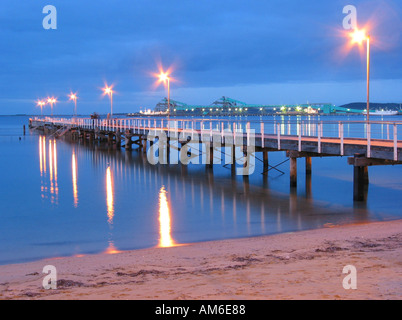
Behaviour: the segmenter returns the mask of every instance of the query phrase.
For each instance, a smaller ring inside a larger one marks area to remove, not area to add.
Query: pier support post
[[[248,181],[249,179],[249,174],[250,170],[249,165],[249,159],[250,161],[249,154],[246,146],[243,151],[243,156],[245,160],[244,164],[243,165],[244,170],[243,173],[243,180]]]
[[[166,159],[168,165],[170,162],[170,137],[167,137],[166,153]]]
[[[118,130],[116,133],[116,147],[119,148],[121,147],[121,134]]]
[[[306,164],[306,175],[311,175],[312,173],[312,159],[311,157],[307,157],[305,158]]]
[[[297,187],[297,158],[295,157],[291,157],[290,160],[290,185],[292,188]]]
[[[97,140],[99,139],[99,127],[95,127],[94,130],[94,139]]]
[[[209,160],[210,158],[209,163],[211,168],[213,168],[214,156],[214,150],[213,146],[210,147]]]
[[[356,166],[355,164],[354,169],[354,184],[353,193],[354,191],[353,197],[354,201],[365,201],[366,199],[366,194],[365,190],[367,185],[368,179],[368,170],[367,166]],[[365,156],[361,154],[355,154],[354,158],[361,158]]]
[[[147,146],[147,140],[145,136],[143,136],[142,141],[142,143],[143,153],[146,154],[147,148],[146,150]]]
[[[207,155],[206,153],[206,169],[213,169],[214,153],[214,149],[212,145],[208,146],[206,148]]]
[[[187,176],[188,172],[188,166],[183,164],[181,164],[181,175],[183,176]]]
[[[132,143],[131,136],[126,134],[125,139],[125,149],[128,150],[132,150]]]
[[[368,186],[369,182],[369,177],[368,166],[363,167],[364,169],[364,180],[365,184],[367,184]]]
[[[266,175],[268,175],[269,162],[268,159],[268,151],[263,151],[263,173]]]
[[[306,176],[305,185],[305,191],[306,199],[311,199],[312,197],[312,178],[311,174],[307,174]]]
[[[110,131],[108,134],[108,144],[111,145],[113,144],[113,135]]]
[[[231,166],[231,174],[232,176],[236,176],[236,147],[234,144],[231,149],[231,155],[232,159]]]

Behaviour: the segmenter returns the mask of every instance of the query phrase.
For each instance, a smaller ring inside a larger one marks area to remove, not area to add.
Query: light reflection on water
[[[160,232],[159,241],[159,247],[165,248],[169,247],[173,247],[175,244],[171,234],[171,214],[169,205],[167,197],[167,193],[163,185],[159,193],[159,234]]]
[[[78,204],[78,195],[77,176],[78,174],[76,157],[75,153],[75,149],[73,149],[72,158],[72,175],[73,191],[74,203],[74,207],[77,208]]]
[[[107,167],[106,174],[106,187],[107,211],[108,221],[109,225],[113,225],[114,209],[114,202],[113,185],[111,171],[110,167]]]
[[[352,182],[341,177],[352,176],[351,168],[346,165],[346,159],[313,159],[313,173],[310,180],[302,174],[304,162],[300,159],[299,182],[297,191],[290,192],[287,164],[280,167],[286,174],[271,171],[268,177],[261,175],[262,167],[257,167],[255,172],[250,178],[232,177],[230,168],[215,166],[212,172],[201,165],[187,168],[177,165],[153,166],[148,163],[145,155],[136,151],[128,152],[64,141],[42,136],[33,135],[25,137],[20,144],[2,142],[4,154],[19,155],[13,158],[0,158],[2,167],[7,169],[3,176],[4,185],[1,189],[4,199],[0,204],[3,223],[0,227],[0,264],[32,260],[47,257],[88,254],[100,252],[115,253],[125,250],[150,247],[167,247],[199,241],[234,238],[295,231],[321,227],[330,224],[352,223],[362,221],[401,218],[400,186],[398,176],[402,172],[400,167],[382,167],[370,168],[372,172],[368,204],[354,205],[352,199]],[[273,165],[284,160],[284,153],[270,153],[269,159]],[[376,185],[385,177],[389,177],[386,186],[398,184],[396,188],[386,188]],[[18,188],[10,186],[16,179],[24,179]]]
[[[59,187],[58,184],[58,172],[57,143],[55,139],[48,139],[48,151],[47,148],[47,142],[45,136],[39,136],[39,163],[41,182],[40,186],[42,198],[48,198],[49,195],[52,204],[57,204],[58,202]],[[47,172],[49,172],[49,179],[47,182]],[[49,164],[49,168],[47,168],[47,164]],[[48,186],[48,181],[49,183],[49,189]],[[47,193],[50,192],[50,194]]]
[[[107,221],[109,225],[109,235],[108,246],[106,250],[104,252],[108,254],[115,254],[121,252],[121,251],[117,249],[114,243],[113,236],[113,220],[115,212],[114,205],[114,182],[111,169],[109,165],[106,170],[106,197],[107,215],[108,219]]]

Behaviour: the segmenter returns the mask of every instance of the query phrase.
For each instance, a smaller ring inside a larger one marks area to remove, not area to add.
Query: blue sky
[[[402,102],[402,2],[397,0],[363,0],[359,1],[343,0],[320,1],[316,0],[130,0],[98,1],[58,0],[3,0],[0,14],[1,40],[0,65],[0,114],[39,113],[34,100],[51,95],[58,97],[59,101],[54,113],[67,114],[72,112],[72,103],[67,101],[70,90],[79,92],[79,113],[109,112],[108,98],[103,98],[100,90],[106,82],[115,85],[114,112],[130,112],[152,107],[166,95],[163,86],[155,87],[151,72],[157,72],[160,63],[166,68],[171,67],[175,80],[171,85],[172,99],[194,104],[209,104],[223,95],[251,103],[272,104],[287,104],[311,102],[330,102],[340,104],[365,100],[365,56],[357,47],[344,51],[348,40],[342,33],[343,7],[350,4],[357,6],[359,27],[370,22],[373,41],[372,54],[372,102]],[[43,30],[43,7],[50,4],[57,8],[57,30]]]

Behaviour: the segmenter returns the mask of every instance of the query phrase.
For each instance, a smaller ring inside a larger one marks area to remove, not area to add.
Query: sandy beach
[[[308,299],[402,299],[402,220],[355,225],[336,226],[315,230],[252,238],[197,243],[168,248],[154,248],[111,254],[101,254],[43,260],[29,263],[0,266],[0,299],[168,299],[211,299],[246,300]],[[42,281],[45,276],[42,272],[44,265],[54,265],[57,269],[57,290],[43,290]],[[342,273],[345,265],[354,265],[357,271],[357,290],[344,290],[342,282],[347,275]]]

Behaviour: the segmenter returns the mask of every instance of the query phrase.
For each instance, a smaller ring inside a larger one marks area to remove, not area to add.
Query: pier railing
[[[350,142],[367,145],[367,157],[371,158],[371,149],[373,145],[394,148],[394,160],[398,161],[398,148],[402,148],[402,121],[322,121],[310,119],[297,119],[293,120],[282,118],[271,120],[242,120],[230,118],[221,119],[191,118],[177,118],[143,117],[106,119],[72,118],[36,117],[30,120],[47,125],[68,126],[88,130],[98,130],[106,132],[118,132],[125,133],[127,129],[134,134],[146,134],[152,131],[165,130],[168,134],[182,132],[193,134],[209,131],[215,134],[221,134],[222,138],[229,132],[242,132],[248,134],[253,130],[256,138],[261,138],[261,147],[265,147],[264,142],[266,138],[277,139],[279,148],[282,140],[289,139],[297,140],[301,152],[302,141],[315,141],[318,145],[318,150],[321,154],[321,144],[326,141],[332,141],[340,144],[340,155],[344,155],[344,145]]]

